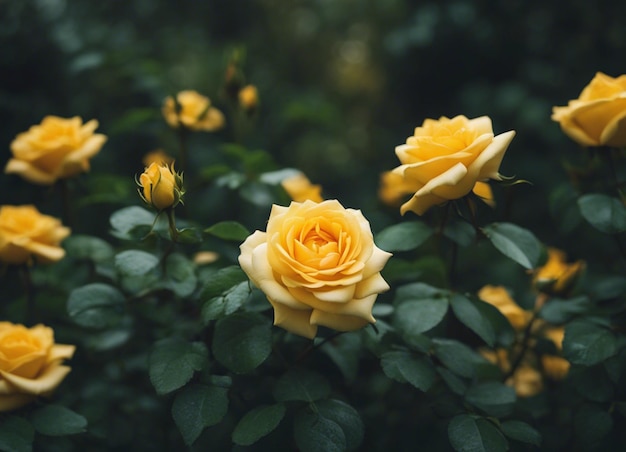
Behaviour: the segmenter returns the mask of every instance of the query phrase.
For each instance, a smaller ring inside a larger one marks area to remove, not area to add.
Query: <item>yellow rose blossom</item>
[[[375,321],[371,311],[378,294],[390,289],[380,272],[391,255],[375,246],[369,223],[359,210],[346,209],[336,200],[328,200],[318,203],[308,200],[301,203],[293,202],[287,207],[273,205],[266,232],[256,231],[245,240],[240,248],[239,263],[253,283],[263,291],[274,309],[274,324],[296,334],[309,338],[314,338],[320,325],[341,331],[353,331]]]
[[[40,324],[28,329],[22,325],[6,322],[0,322],[0,411],[9,411],[20,407],[32,401],[38,396],[49,396],[55,390],[70,371],[70,367],[62,365],[62,361],[73,356],[75,349],[73,345],[54,344],[54,333],[52,329]]]
[[[598,71],[594,78],[582,91],[578,99],[570,100],[567,106],[557,106],[553,107],[552,119],[559,123],[563,132],[575,141],[584,146],[598,146],[605,145],[617,147],[626,146],[626,74],[615,78]]]
[[[151,205],[160,211],[166,209],[174,207],[181,201],[184,194],[182,176],[175,172],[173,165],[152,163],[139,177],[140,194],[146,203]]]
[[[259,103],[258,92],[257,88],[253,85],[247,85],[240,90],[238,94],[238,99],[240,107],[246,112],[251,113],[255,111]]]
[[[541,361],[544,372],[550,378],[554,380],[561,380],[566,376],[569,371],[570,365],[569,361],[560,356],[544,354],[541,357]],[[562,344],[564,337],[564,327],[548,327],[542,331],[543,336],[552,341],[555,345],[558,351],[562,351]]]
[[[502,286],[485,285],[478,293],[478,297],[482,300],[496,307],[509,321],[516,331],[523,331],[527,326],[532,316],[532,313],[521,308],[511,297],[508,291]]]
[[[211,101],[206,97],[193,90],[186,90],[178,93],[176,97],[176,102],[171,95],[165,99],[162,111],[164,117],[166,121],[171,127],[176,128],[182,126],[195,131],[214,131],[220,129],[224,126],[225,122],[224,116],[220,110],[211,106]]]
[[[17,174],[30,182],[45,185],[49,185],[62,178],[66,178],[90,170],[90,159],[98,153],[107,139],[105,135],[93,133],[98,126],[98,121],[92,120],[84,124],[79,116],[67,119],[55,116],[46,116],[40,124],[32,126],[28,131],[18,134],[11,144],[11,151],[13,156],[8,162],[5,168],[5,173]]]
[[[480,198],[484,202],[491,207],[495,207],[495,202],[492,189],[488,182],[482,182],[478,181],[473,187],[472,192]]]
[[[565,295],[570,290],[585,267],[584,261],[580,260],[573,263],[567,263],[566,254],[560,250],[553,248],[548,248],[548,259],[545,265],[536,270],[533,279],[533,284],[539,291],[547,293],[551,295]]]
[[[531,397],[540,393],[543,389],[544,384],[542,374],[536,369],[529,365],[521,365],[505,383],[514,388],[517,396],[520,397]]]
[[[396,154],[402,165],[392,170],[394,177],[387,176],[387,181],[395,185],[396,195],[412,195],[410,199],[401,206],[401,214],[412,211],[419,215],[425,213],[430,207],[463,197],[473,190],[477,182],[485,181],[489,179],[500,180],[499,167],[506,151],[516,132],[511,131],[494,136],[491,120],[487,115],[473,119],[461,115],[453,118],[442,117],[438,120],[426,119],[423,124],[415,129],[414,135],[408,138],[405,144],[396,147]],[[389,189],[386,194],[394,193],[394,189]]]
[[[321,195],[322,186],[312,184],[308,178],[302,173],[298,173],[285,179],[281,183],[282,186],[293,201],[302,202],[306,200],[310,200],[316,202],[322,202],[323,198]]]
[[[70,233],[70,229],[62,225],[60,220],[50,216],[42,214],[32,205],[17,206],[5,205],[0,207],[0,261],[11,264],[20,264],[29,262],[34,256],[38,262],[45,263],[57,261],[65,257],[65,250],[59,245]]]
[[[170,165],[170,164],[174,163],[174,158],[170,156],[164,151],[161,149],[157,149],[144,155],[142,162],[145,167],[149,167],[153,163]]]

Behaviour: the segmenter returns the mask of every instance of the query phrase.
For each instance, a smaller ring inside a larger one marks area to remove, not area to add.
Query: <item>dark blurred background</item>
[[[364,209],[378,229],[393,217],[377,217],[376,191],[380,172],[398,165],[394,151],[424,119],[444,115],[491,116],[496,134],[513,129],[518,132],[505,157],[500,173],[533,182],[508,189],[495,188],[497,202],[509,220],[534,230],[541,240],[556,245],[570,238],[574,227],[555,228],[551,219],[563,213],[549,207],[552,198],[569,196],[562,160],[578,156],[582,150],[561,133],[558,125],[550,120],[552,105],[567,105],[599,70],[613,76],[626,72],[626,4],[607,0],[558,2],[541,0],[475,1],[240,0],[180,1],[137,0],[89,2],[62,0],[0,0],[0,161],[7,162],[12,138],[49,114],[97,119],[109,140],[92,165],[97,182],[107,188],[107,173],[131,177],[142,170],[141,156],[158,146],[174,152],[175,136],[163,123],[159,109],[164,97],[182,89],[197,89],[223,108],[220,95],[226,63],[233,49],[245,49],[244,69],[247,81],[258,86],[261,102],[256,128],[247,136],[245,145],[270,152],[279,166],[302,168],[313,182],[323,184],[325,197],[338,197],[345,205]],[[53,210],[51,187],[33,187],[14,175],[0,177],[1,203],[48,203]],[[198,143],[229,141],[229,129],[195,138]],[[97,213],[117,208],[109,201],[92,212]],[[93,185],[83,176],[77,187]],[[229,216],[220,206],[222,219]]]

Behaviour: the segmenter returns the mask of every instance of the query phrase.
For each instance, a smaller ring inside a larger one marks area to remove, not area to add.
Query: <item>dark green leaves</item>
[[[119,238],[128,240],[141,238],[149,232],[155,220],[156,213],[147,210],[137,206],[131,206],[119,210],[113,213],[110,218],[110,223],[113,229],[110,233]]]
[[[592,226],[601,231],[608,234],[614,234],[626,231],[626,206],[617,199],[603,194],[589,194],[581,196],[578,200],[578,205],[582,215]]]
[[[0,450],[20,452],[29,452],[32,450],[32,446],[35,431],[31,423],[21,417],[11,415],[3,418],[0,422]]]
[[[158,265],[159,259],[154,255],[144,251],[136,250],[127,250],[120,253],[115,256],[115,267],[121,275],[134,277],[145,275]]]
[[[455,293],[450,299],[450,303],[453,311],[456,317],[484,340],[487,345],[493,348],[496,338],[496,334],[494,329],[490,322],[483,314],[478,306],[479,303],[484,303],[480,301],[474,301]]]
[[[175,390],[186,384],[192,377],[194,372],[202,369],[207,363],[207,351],[204,344],[197,342],[191,343],[179,338],[168,338],[157,342],[149,358],[149,373],[150,379],[155,389],[158,394],[166,394]]]
[[[538,447],[541,445],[541,435],[532,427],[525,422],[514,420],[509,420],[501,422],[500,426],[501,430],[507,437],[517,441],[523,442]]]
[[[251,371],[261,364],[269,355],[271,351],[271,326],[269,320],[256,313],[237,313],[221,319],[216,323],[212,347],[213,353],[218,361],[235,373],[246,373]]]
[[[564,357],[574,364],[578,364],[589,366],[596,364],[614,355],[618,351],[616,335],[610,330],[602,326],[588,322],[572,322],[565,327],[565,336],[563,342],[563,349]]]
[[[275,399],[280,402],[295,401],[302,401],[313,402],[326,397],[330,394],[330,385],[324,377],[317,373],[303,369],[295,368],[281,376],[275,385],[273,394]]]
[[[542,244],[538,240],[533,233],[512,223],[493,223],[481,229],[481,230],[491,242],[500,252],[513,260],[528,269],[536,268],[539,263],[542,253]]]
[[[120,320],[122,316],[125,299],[124,295],[115,287],[100,283],[95,283],[77,288],[70,293],[67,305],[67,311],[72,320],[81,326],[93,328],[103,328],[117,324]]]
[[[77,413],[63,406],[57,405],[46,405],[32,413],[31,418],[32,423],[37,432],[50,436],[59,436],[70,435],[80,433],[85,431],[87,426],[87,422],[85,418]]]
[[[436,378],[436,373],[430,360],[424,356],[417,356],[408,352],[402,351],[391,351],[382,355],[381,360],[381,365],[385,374],[390,378],[401,383],[407,382],[420,390],[425,392],[430,389]]]
[[[253,444],[258,440],[272,431],[277,427],[285,415],[286,409],[285,404],[280,403],[272,405],[262,405],[255,408],[250,411],[239,421],[232,434],[232,439],[235,444],[246,446]]]
[[[227,395],[227,389],[225,388],[195,384],[187,386],[177,394],[172,406],[172,416],[186,444],[189,446],[195,441],[205,428],[219,423],[227,413],[229,403]]]
[[[241,242],[247,238],[251,234],[242,224],[232,221],[225,221],[216,224],[204,230],[205,233],[215,236],[224,240],[227,240]]]
[[[503,452],[508,450],[508,443],[506,439],[497,427],[487,419],[463,414],[455,416],[451,421],[448,427],[448,433],[450,442],[454,449],[459,452]]]
[[[386,228],[377,234],[375,239],[377,246],[386,251],[406,251],[414,249],[418,247],[426,241],[433,233],[432,229],[422,222],[412,221],[414,222],[402,222]]]
[[[488,415],[496,417],[503,417],[511,413],[514,404],[516,400],[515,390],[511,387],[495,381],[489,381],[471,386],[467,391],[465,395],[466,401]]]

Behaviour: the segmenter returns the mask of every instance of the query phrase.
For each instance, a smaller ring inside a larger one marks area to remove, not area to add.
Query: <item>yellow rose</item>
[[[541,357],[541,361],[544,372],[550,378],[554,380],[561,380],[567,375],[570,365],[569,361],[559,356],[543,354]],[[542,332],[543,336],[547,338],[553,342],[558,350],[562,351],[562,344],[564,336],[564,327],[560,326],[561,327],[548,327]]]
[[[530,365],[524,364],[517,368],[512,377],[508,378],[505,384],[514,387],[517,397],[530,397],[540,393],[543,389],[543,378],[540,372]]]
[[[626,146],[626,75],[622,75],[616,78],[611,77],[599,71],[593,79],[582,91],[579,98],[568,102],[568,106],[562,107],[557,106],[553,107],[552,119],[559,123],[563,132],[575,141],[584,146],[598,146],[605,145],[617,147]]]
[[[174,163],[174,158],[170,156],[161,149],[157,149],[144,155],[142,162],[145,167],[149,166],[153,163],[170,165],[170,164]]]
[[[181,200],[184,193],[183,186],[182,176],[174,171],[173,163],[171,166],[164,164],[151,163],[139,177],[140,194],[146,203],[151,205],[160,211],[169,208],[175,207]]]
[[[253,113],[256,109],[259,101],[257,88],[253,85],[247,85],[240,90],[238,94],[238,99],[240,107],[245,111],[249,113]]]
[[[472,120],[461,115],[453,118],[442,117],[438,120],[426,119],[423,124],[415,129],[414,135],[408,138],[405,144],[396,147],[396,154],[401,162],[400,166],[392,170],[394,177],[387,176],[393,185],[397,196],[412,194],[411,198],[400,207],[403,215],[409,210],[421,215],[433,206],[463,197],[473,190],[477,182],[489,179],[502,180],[498,171],[505,152],[516,132],[511,131],[494,136],[491,120],[486,115]]]
[[[391,255],[375,246],[369,223],[359,210],[346,209],[336,200],[327,200],[320,203],[306,201],[302,203],[292,202],[289,207],[273,205],[266,232],[256,231],[245,240],[240,249],[239,263],[254,284],[264,292],[274,309],[274,324],[296,334],[309,338],[315,337],[319,325],[342,331],[353,331],[375,321],[371,311],[378,294],[390,289],[380,272]]]
[[[32,257],[36,257],[39,262],[47,263],[57,261],[64,257],[66,251],[59,245],[70,233],[70,229],[63,226],[59,220],[53,217],[41,214],[33,205],[17,206],[5,205],[0,207],[0,261],[12,264],[20,264],[28,262]]]
[[[214,131],[223,127],[225,122],[224,116],[221,111],[211,106],[211,101],[206,97],[193,90],[187,90],[177,93],[176,102],[172,96],[166,97],[162,110],[166,122],[173,128],[177,128],[181,125],[191,130],[200,131]]]
[[[523,331],[527,326],[532,316],[532,313],[521,308],[511,297],[506,289],[500,286],[485,285],[478,293],[478,297],[482,300],[496,307],[509,321],[516,331]]]
[[[0,411],[8,411],[24,405],[35,399],[38,395],[49,396],[57,387],[72,368],[61,364],[62,360],[72,358],[76,347],[69,345],[55,344],[53,329],[40,324],[28,329],[22,325],[5,322],[0,322]]]
[[[323,200],[321,194],[322,186],[312,184],[308,178],[302,173],[298,173],[293,176],[284,179],[281,183],[282,186],[293,201],[302,202],[306,200],[310,200],[316,202],[322,202]]]
[[[548,259],[544,266],[540,267],[535,273],[533,279],[533,284],[539,291],[554,295],[565,295],[572,287],[583,270],[585,265],[584,261],[580,260],[574,263],[568,264],[565,253],[555,248],[548,248]]]
[[[105,135],[93,133],[98,126],[98,121],[92,120],[84,124],[79,116],[68,119],[52,116],[46,116],[40,124],[32,126],[28,131],[18,134],[11,144],[11,149],[13,156],[8,162],[5,168],[5,173],[14,173],[33,183],[48,185],[61,178],[66,178],[89,170],[90,166],[89,160],[98,153],[107,139]]]

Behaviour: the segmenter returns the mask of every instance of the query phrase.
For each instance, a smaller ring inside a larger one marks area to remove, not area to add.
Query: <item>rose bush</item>
[[[60,220],[50,216],[42,214],[33,205],[17,206],[4,205],[0,207],[0,261],[12,264],[20,264],[28,262],[34,256],[38,262],[52,262],[57,261],[64,257],[66,251],[59,245],[70,233],[70,229],[62,225]]]
[[[577,99],[569,101],[567,106],[557,106],[553,107],[552,119],[559,123],[563,132],[575,141],[584,146],[598,146],[605,145],[618,147],[626,146],[626,74],[615,78],[598,71],[594,78],[582,91]]]
[[[438,120],[426,119],[423,124],[415,129],[414,135],[408,138],[405,144],[396,147],[396,154],[402,164],[391,171],[391,175],[383,175],[382,198],[388,200],[399,199],[411,193],[411,198],[400,207],[403,215],[409,210],[421,215],[433,206],[463,197],[473,190],[477,182],[489,179],[500,180],[499,167],[506,151],[516,132],[510,131],[494,136],[491,120],[488,116],[471,119],[460,115],[453,118],[442,117]]]
[[[6,322],[0,322],[0,411],[8,411],[24,405],[30,402],[40,395],[47,396],[53,392],[71,370],[68,366],[62,365],[62,360],[72,358],[76,347],[72,345],[55,344],[53,329],[40,324],[28,329],[23,325]]]
[[[146,203],[150,204],[159,211],[176,206],[181,200],[184,193],[183,188],[182,176],[175,172],[173,165],[161,164],[152,162],[139,177],[140,194]]]
[[[553,295],[565,295],[573,286],[584,269],[585,265],[583,261],[579,260],[573,263],[567,263],[566,255],[563,251],[553,248],[548,248],[548,259],[544,265],[535,271],[533,279],[533,283],[537,290]]]
[[[509,321],[516,331],[523,331],[526,327],[532,316],[530,312],[523,309],[512,299],[506,288],[499,286],[486,285],[477,293],[480,299],[496,307]]]
[[[52,184],[58,179],[70,177],[90,169],[90,159],[98,153],[107,139],[105,135],[93,133],[98,126],[98,121],[92,120],[84,124],[79,116],[67,119],[55,116],[46,116],[40,124],[32,126],[28,131],[18,134],[11,144],[11,149],[13,156],[8,162],[5,168],[6,173],[18,174],[28,181],[39,184]]]
[[[375,321],[371,311],[378,294],[390,288],[379,273],[391,255],[375,246],[369,223],[359,210],[346,209],[336,200],[328,200],[320,203],[306,201],[302,203],[292,202],[289,207],[273,205],[266,232],[256,231],[242,243],[239,263],[253,283],[263,291],[274,309],[274,324],[296,334],[309,338],[315,337],[319,325],[342,331],[355,330]]]
[[[165,119],[169,126],[176,128],[182,126],[191,130],[198,131],[214,131],[223,127],[225,122],[224,116],[221,111],[211,105],[210,99],[193,90],[185,90],[180,92],[176,96],[176,100],[171,96],[166,98],[162,108],[162,112]]]

